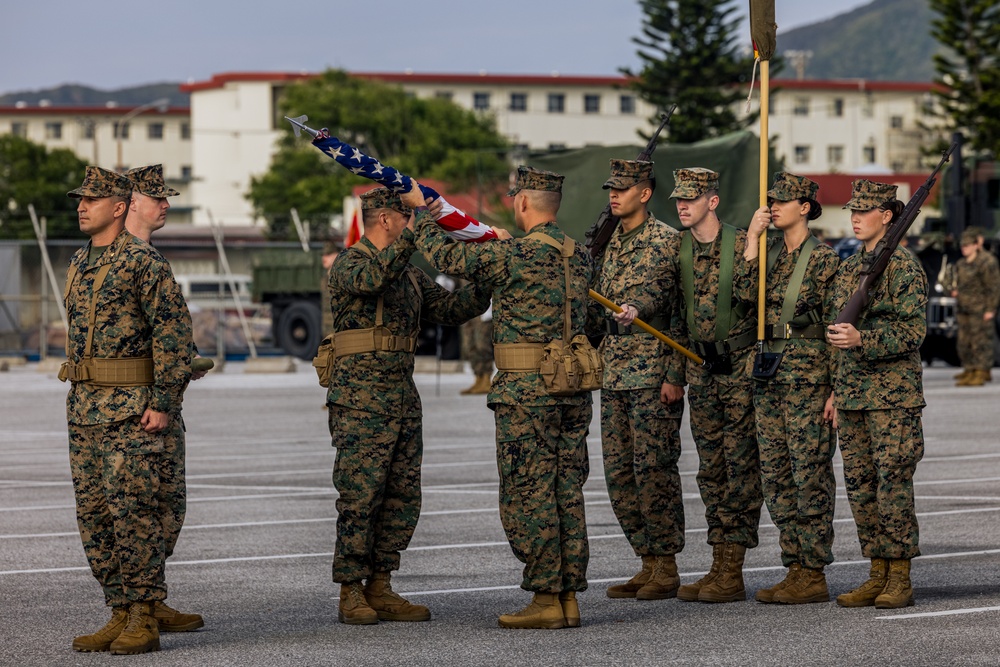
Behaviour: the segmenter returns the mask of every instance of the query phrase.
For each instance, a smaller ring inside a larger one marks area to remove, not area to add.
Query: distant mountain
[[[805,67],[805,79],[865,78],[870,80],[931,82],[935,75],[932,56],[942,48],[930,34],[932,20],[937,15],[931,10],[927,0],[875,0],[869,4],[821,22],[782,32],[778,16],[777,52],[781,54],[790,50],[813,52]],[[785,56],[786,66],[780,73],[780,77],[791,78],[796,76],[793,59]]]
[[[189,94],[179,91],[180,83],[158,83],[107,91],[76,84],[69,84],[45,90],[14,92],[0,95],[0,105],[14,105],[21,100],[33,106],[46,99],[53,106],[102,106],[109,102],[114,102],[123,107],[142,105],[163,98],[168,98],[171,106],[180,106],[185,107],[190,105]]]

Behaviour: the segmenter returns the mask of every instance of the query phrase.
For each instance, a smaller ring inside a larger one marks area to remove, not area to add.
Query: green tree
[[[622,73],[635,79],[632,86],[642,98],[662,110],[676,103],[677,108],[669,127],[668,142],[690,143],[743,129],[755,119],[751,116],[738,117],[733,108],[747,92],[736,84],[749,81],[753,65],[753,55],[742,56],[733,35],[741,19],[733,16],[737,6],[729,0],[640,0],[644,16],[641,36],[631,40],[640,47],[637,52],[643,64],[637,73],[623,67]]]
[[[932,23],[932,34],[947,50],[933,57],[938,77],[934,80],[942,86],[936,93],[949,121],[949,129],[962,131],[969,139],[974,148],[1000,156],[1000,4],[995,0],[930,0],[931,7],[937,14]]]
[[[493,119],[464,110],[445,99],[417,99],[406,94],[401,88],[350,76],[341,70],[329,70],[322,75],[288,86],[280,102],[281,111],[288,116],[308,115],[312,126],[329,128],[331,134],[359,148],[368,154],[418,179],[432,178],[448,182],[458,189],[477,185],[477,175],[491,182],[506,178],[510,168],[502,157],[508,143],[496,131]],[[267,220],[272,238],[288,238],[291,232],[287,213],[292,206],[315,228],[325,226],[331,215],[341,211],[343,198],[349,195],[353,186],[372,182],[350,172],[320,152],[303,138],[295,138],[290,130],[282,137],[268,172],[252,180],[248,196],[257,214]]]
[[[67,192],[79,186],[84,178],[85,164],[70,151],[65,149],[52,150],[23,138],[9,134],[0,136],[0,238],[11,239],[35,238],[27,206],[33,204],[38,215],[48,218],[47,235],[51,238],[75,237],[80,234],[75,210],[77,202],[67,196]]]

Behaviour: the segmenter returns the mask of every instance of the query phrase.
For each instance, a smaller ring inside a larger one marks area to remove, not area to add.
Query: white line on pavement
[[[897,620],[914,618],[933,617],[955,615],[961,615],[975,613],[994,611],[1000,611],[1000,606],[995,606],[991,607],[981,607],[929,612],[881,616],[874,617],[879,620]]]

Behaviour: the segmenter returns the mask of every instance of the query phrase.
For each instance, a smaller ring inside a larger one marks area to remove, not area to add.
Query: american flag
[[[378,160],[365,154],[355,147],[329,135],[321,130],[312,143],[324,153],[355,174],[375,181],[396,192],[404,193],[411,191],[413,180],[390,166],[381,164]],[[440,194],[430,187],[419,185],[420,189],[425,199],[440,199],[443,207],[436,220],[437,224],[443,228],[455,239],[470,242],[480,242],[498,239],[496,233],[490,228],[449,203]]]

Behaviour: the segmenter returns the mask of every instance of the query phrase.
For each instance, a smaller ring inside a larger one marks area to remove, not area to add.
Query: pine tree
[[[689,143],[743,129],[755,118],[751,116],[737,117],[736,104],[747,92],[737,84],[749,84],[753,63],[752,55],[739,55],[740,48],[732,36],[741,19],[732,17],[737,7],[729,0],[639,0],[644,13],[642,36],[631,40],[640,47],[637,52],[644,66],[637,74],[624,67],[622,73],[636,79],[632,85],[642,98],[662,110],[676,103],[677,109],[670,123],[668,142]]]
[[[931,8],[939,15],[933,20],[932,34],[948,51],[934,56],[935,68],[938,74],[935,81],[942,86],[936,93],[949,121],[949,129],[963,131],[974,148],[1000,157],[1000,4],[995,0],[930,0]]]

